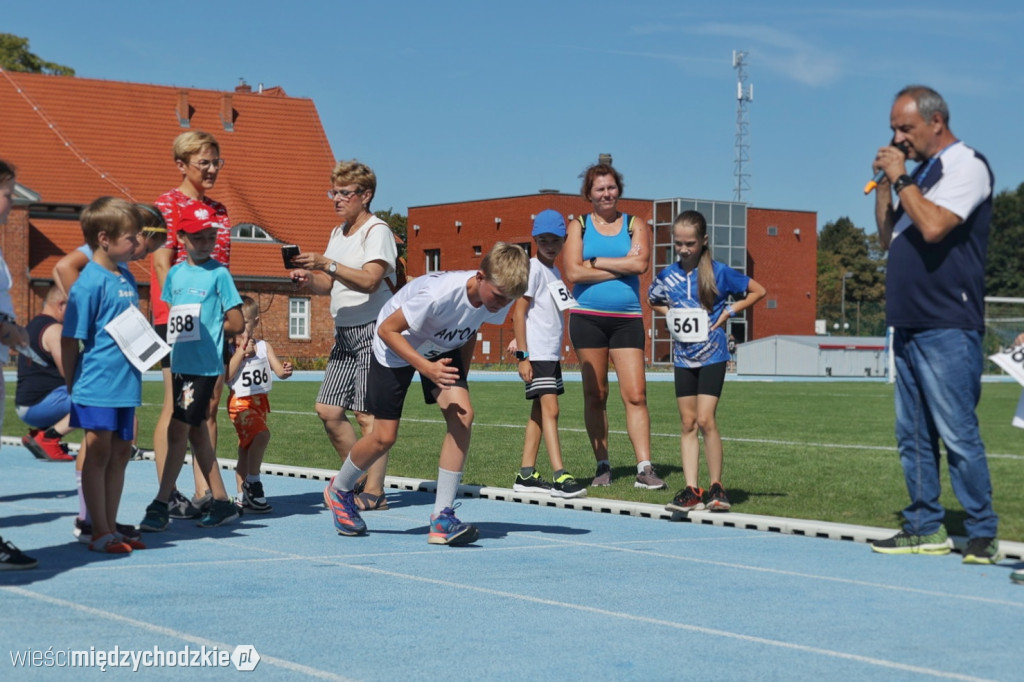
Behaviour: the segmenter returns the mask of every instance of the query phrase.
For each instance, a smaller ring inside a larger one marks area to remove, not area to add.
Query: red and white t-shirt
[[[167,240],[163,246],[173,252],[172,265],[185,261],[188,256],[178,235],[177,218],[182,207],[198,202],[176,188],[161,195],[154,203],[161,212],[167,224],[168,229]],[[218,232],[216,244],[211,259],[230,267],[230,244],[231,226],[226,206],[206,196],[201,202],[211,209],[216,220],[222,227]],[[153,324],[166,324],[169,310],[167,304],[161,300],[161,286],[151,259],[150,276],[150,296]]]

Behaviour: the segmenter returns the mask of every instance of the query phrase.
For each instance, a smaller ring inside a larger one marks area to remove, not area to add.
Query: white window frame
[[[289,297],[288,334],[289,339],[309,340],[311,338],[310,329],[310,298],[306,297]]]

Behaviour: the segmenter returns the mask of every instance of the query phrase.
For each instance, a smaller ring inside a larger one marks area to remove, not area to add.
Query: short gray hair
[[[949,123],[949,111],[946,102],[938,92],[928,86],[920,85],[908,85],[896,94],[896,99],[906,95],[914,100],[919,113],[925,121],[930,121],[935,114],[939,114],[944,125],[948,127]]]

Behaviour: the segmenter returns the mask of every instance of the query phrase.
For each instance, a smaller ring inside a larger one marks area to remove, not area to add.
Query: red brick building
[[[3,104],[3,124],[0,128],[0,155],[18,168],[18,200],[7,225],[0,234],[0,245],[14,277],[13,297],[19,321],[27,321],[42,308],[42,295],[52,282],[52,269],[62,255],[84,243],[78,219],[79,210],[101,195],[119,196],[130,201],[149,203],[182,181],[171,154],[174,137],[189,129],[204,130],[216,136],[226,163],[210,196],[226,205],[234,226],[230,268],[240,291],[260,300],[263,332],[282,356],[305,358],[326,356],[334,339],[328,298],[296,292],[282,265],[281,243],[298,243],[304,251],[323,251],[337,218],[325,194],[335,160],[312,100],[287,96],[281,88],[253,90],[244,84],[229,92],[0,71],[0,100]],[[131,265],[139,285],[144,313],[148,310],[149,265],[145,261]]]
[[[749,274],[768,289],[768,296],[745,315],[732,321],[730,330],[739,342],[779,334],[813,334],[816,304],[816,214],[812,212],[754,208],[741,203],[682,199],[659,200],[621,199],[619,209],[635,215],[653,227],[653,267],[641,280],[642,298],[654,274],[672,261],[671,224],[682,210],[700,210],[708,220],[713,257]],[[539,194],[425,206],[410,207],[408,216],[407,255],[409,274],[413,276],[436,270],[477,269],[483,256],[496,241],[519,243],[533,253],[531,233],[533,216],[548,207],[562,213],[568,219],[591,210],[591,204],[578,196],[542,190]],[[509,360],[502,353],[513,335],[511,316],[502,327],[485,326],[480,330],[476,361],[487,363]],[[646,350],[649,361],[662,362],[668,358],[670,339],[662,319],[647,308],[648,341]],[[567,337],[564,341],[566,363],[573,365],[576,361]]]

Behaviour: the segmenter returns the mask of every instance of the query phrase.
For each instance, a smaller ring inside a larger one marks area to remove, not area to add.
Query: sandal
[[[385,493],[378,496],[370,493],[362,492],[355,495],[355,499],[356,505],[360,511],[387,510],[389,509]]]

